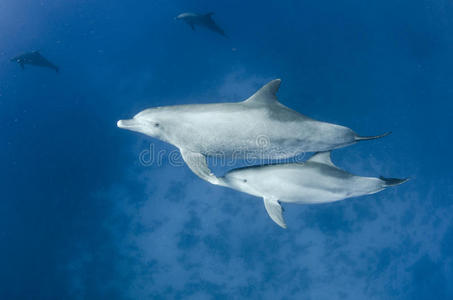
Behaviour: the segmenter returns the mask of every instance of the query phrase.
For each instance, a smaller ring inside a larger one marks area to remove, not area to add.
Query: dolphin
[[[120,128],[142,133],[169,143],[179,148],[183,158],[189,167],[195,174],[213,184],[219,183],[218,179],[210,170],[206,161],[207,156],[239,159],[243,158],[252,159],[284,159],[293,157],[306,152],[326,151],[351,145],[359,141],[374,139],[382,137],[388,134],[367,137],[359,136],[349,128],[342,126],[314,120],[299,113],[285,106],[278,101],[276,94],[282,80],[276,79],[265,85],[247,100],[233,103],[193,104],[189,105],[167,106],[147,109],[140,112],[131,119],[118,121],[116,125]]]
[[[40,51],[34,51],[32,52],[28,52],[15,57],[10,60],[13,62],[17,62],[21,67],[23,70],[25,64],[38,66],[43,67],[51,68],[57,72],[59,72],[59,68],[55,65],[42,56],[39,52]]]
[[[174,19],[178,20],[182,20],[186,22],[192,29],[193,30],[195,30],[195,25],[205,27],[212,31],[213,31],[225,37],[227,37],[224,31],[216,24],[212,18],[213,12],[212,12],[205,14],[187,13],[183,13],[179,15]]]
[[[224,177],[219,178],[221,185],[255,196],[263,198],[265,208],[271,219],[281,227],[286,228],[283,212],[280,202],[303,204],[315,204],[333,202],[348,198],[377,193],[391,186],[395,186],[404,183],[409,179],[362,177],[351,174],[339,168],[332,163],[330,151],[316,153],[305,162],[301,163],[273,164],[240,168],[229,171]]]

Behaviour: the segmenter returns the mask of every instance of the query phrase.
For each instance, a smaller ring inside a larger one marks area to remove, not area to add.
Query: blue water
[[[420,0],[344,1],[149,1],[5,0],[0,3],[0,188],[0,299],[453,299],[453,195],[452,160],[453,4],[449,1]],[[276,77],[283,80],[278,96],[282,103],[313,118],[347,126],[366,136],[392,131],[392,135],[379,140],[366,142],[332,152],[335,164],[349,172],[365,176],[410,177],[412,181],[377,194],[324,205],[313,206],[285,205],[286,231],[271,222],[260,199],[201,181],[184,165],[177,167],[167,163],[144,165],[139,160],[140,153],[150,148],[169,151],[175,148],[146,136],[118,129],[115,121],[130,117],[144,108],[162,105],[244,100],[263,84]],[[195,30],[172,18],[185,11],[205,13],[213,11],[215,21],[227,32],[228,39],[200,27]],[[24,71],[8,59],[18,54],[39,49],[43,55],[60,67],[60,73],[27,65]]]

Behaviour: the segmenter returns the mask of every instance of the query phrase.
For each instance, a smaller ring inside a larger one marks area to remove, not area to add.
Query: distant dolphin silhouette
[[[279,202],[283,202],[303,204],[314,204],[331,202],[364,195],[377,193],[388,187],[402,184],[409,179],[405,179],[362,177],[353,175],[335,166],[332,162],[329,151],[315,154],[304,163],[295,163],[255,166],[236,169],[229,172],[223,177],[219,178],[221,185],[252,195],[263,198],[266,210],[272,220],[280,226],[287,228],[282,214],[283,210]]]
[[[195,30],[195,25],[204,27],[210,29],[210,30],[220,34],[221,35],[227,37],[224,31],[216,24],[212,18],[213,12],[212,12],[205,14],[187,13],[183,13],[177,16],[175,19],[184,21],[193,29],[191,30]]]
[[[57,72],[59,72],[59,68],[55,65],[42,56],[39,52],[40,51],[34,51],[32,52],[28,52],[15,57],[10,60],[14,62],[18,63],[21,67],[23,70],[25,64],[37,66],[50,68],[56,71]]]
[[[378,136],[366,137],[359,136],[349,128],[333,124],[317,121],[300,114],[278,102],[276,94],[280,85],[281,80],[277,79],[268,83],[245,101],[232,103],[198,104],[160,107],[147,109],[139,113],[129,120],[121,120],[117,122],[117,127],[142,133],[169,143],[179,148],[184,160],[193,172],[202,178],[214,184],[219,184],[218,178],[211,172],[206,162],[206,156],[212,156],[226,158],[250,158],[281,159],[293,157],[304,152],[325,151],[350,145],[359,141],[379,138],[388,134]]]

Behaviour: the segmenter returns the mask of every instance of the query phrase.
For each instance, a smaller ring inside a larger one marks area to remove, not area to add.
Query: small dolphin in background
[[[377,193],[388,187],[399,185],[409,180],[406,179],[362,177],[351,174],[335,166],[331,160],[331,153],[328,151],[315,154],[304,163],[295,163],[254,166],[231,170],[225,176],[220,178],[221,185],[252,195],[263,198],[266,210],[272,220],[280,226],[287,228],[282,214],[283,210],[279,202],[303,204],[315,204],[333,202],[348,198]]]
[[[313,152],[326,151],[351,145],[360,141],[379,138],[388,134],[367,137],[359,136],[352,130],[346,127],[315,120],[305,116],[285,106],[279,102],[276,95],[281,82],[278,78],[268,83],[245,101],[233,103],[200,104],[169,106],[146,109],[136,115],[131,119],[117,121],[117,127],[141,133],[154,137],[178,147],[184,160],[192,171],[201,178],[213,184],[219,184],[218,178],[210,171],[206,161],[206,156],[240,159],[244,158],[273,159],[281,159],[290,158],[306,152]]]
[[[205,14],[187,13],[183,13],[179,15],[174,19],[178,20],[182,20],[186,22],[192,29],[193,30],[195,30],[195,25],[205,27],[212,31],[216,32],[225,37],[227,37],[224,31],[216,24],[212,18],[213,12],[212,12]]]
[[[32,52],[28,52],[15,57],[10,60],[13,62],[17,62],[21,67],[23,70],[25,64],[37,66],[50,68],[56,71],[57,72],[59,72],[59,68],[55,65],[42,56],[39,52],[40,51],[34,51]]]

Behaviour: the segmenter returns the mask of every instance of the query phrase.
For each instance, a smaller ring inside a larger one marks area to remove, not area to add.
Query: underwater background
[[[451,149],[453,136],[453,2],[444,0],[318,1],[171,1],[5,0],[0,2],[0,190],[0,299],[453,299],[453,186]],[[329,204],[309,206],[284,204],[288,230],[282,229],[269,220],[261,199],[203,182],[183,164],[174,167],[165,159],[160,163],[145,164],[139,159],[144,150],[173,151],[174,147],[149,137],[116,128],[116,120],[130,117],[145,108],[163,105],[239,101],[245,99],[274,77],[283,79],[278,96],[283,104],[313,118],[350,127],[362,135],[375,135],[392,130],[391,136],[336,150],[332,154],[335,164],[349,172],[364,176],[411,177],[411,182],[379,193]],[[212,18],[226,31],[227,38],[199,27],[194,31],[173,17],[184,12],[215,13]],[[24,71],[9,59],[21,53],[36,50],[60,67],[60,73],[27,65]]]

